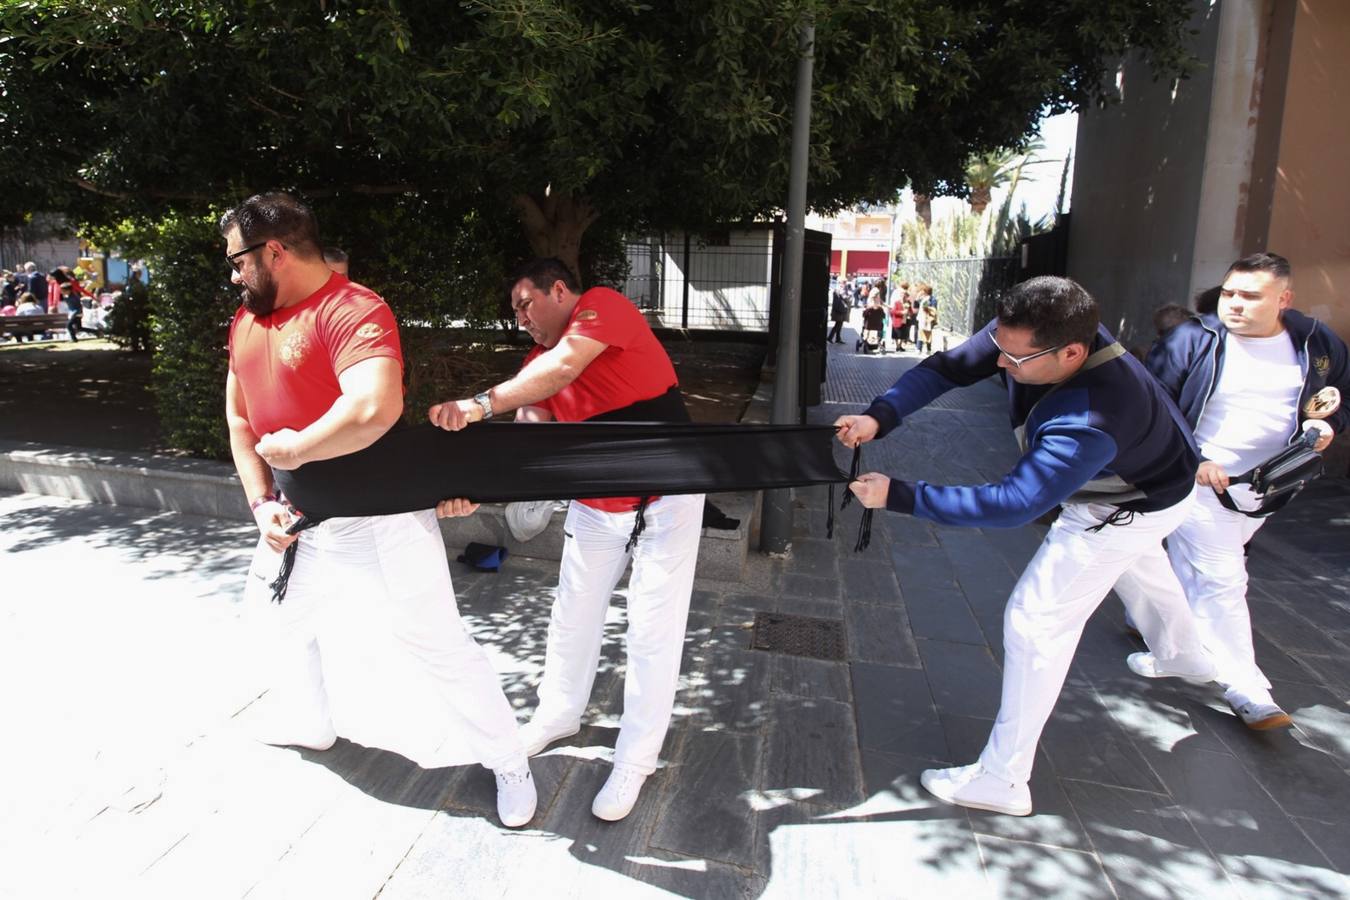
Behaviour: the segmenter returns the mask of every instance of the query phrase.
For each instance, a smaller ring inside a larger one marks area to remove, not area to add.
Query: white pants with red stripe
[[[601,650],[605,618],[613,592],[631,558],[632,565],[627,606],[627,662],[623,710],[614,760],[648,774],[654,772],[673,711],[702,524],[704,495],[665,496],[651,503],[644,512],[645,527],[631,553],[625,549],[634,525],[635,513],[610,513],[572,502],[565,523],[565,541],[558,589],[550,620],[545,665],[534,721],[549,731],[566,731],[579,725],[591,694]]]
[[[330,519],[303,533],[285,599],[272,604],[266,584],[277,567],[279,556],[261,543],[250,576],[247,603],[267,636],[274,640],[271,704],[283,726],[300,735],[321,733],[335,725],[339,733],[369,744],[363,733],[395,733],[426,718],[442,717],[456,746],[449,749],[455,762],[476,761],[491,769],[516,768],[526,761],[515,717],[487,654],[474,640],[459,615],[440,529],[433,509],[398,515]],[[373,684],[397,684],[396,694],[367,697]],[[423,692],[434,707],[416,706]],[[414,677],[390,677],[390,668]]]
[[[1029,781],[1038,740],[1057,700],[1086,622],[1114,585],[1153,652],[1167,669],[1186,672],[1207,672],[1211,666],[1180,585],[1163,550],[1161,541],[1184,520],[1193,503],[1193,496],[1169,508],[1151,513],[1136,513],[1130,521],[1090,531],[1117,509],[1102,504],[1066,504],[1011,594],[1005,611],[1002,698],[997,720],[979,761],[986,770],[1011,784]]]
[[[1238,705],[1250,701],[1271,704],[1270,683],[1256,663],[1247,594],[1248,578],[1244,547],[1266,520],[1248,516],[1223,508],[1211,488],[1198,490],[1199,498],[1189,516],[1168,540],[1168,553],[1197,621],[1202,639],[1218,667],[1218,681],[1237,696]]]

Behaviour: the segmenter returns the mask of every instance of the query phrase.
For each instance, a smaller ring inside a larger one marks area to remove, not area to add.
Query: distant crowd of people
[[[0,270],[0,316],[66,315],[66,330],[71,341],[77,340],[80,333],[97,334],[101,332],[103,312],[114,304],[121,292],[97,296],[74,269],[68,266],[55,266],[48,272],[41,271],[33,261],[27,261],[18,271]],[[18,333],[10,335],[16,343],[48,336],[44,334]],[[93,310],[94,324],[101,327],[85,327],[86,310]],[[133,279],[141,278],[140,269],[133,269]]]
[[[838,281],[832,292],[831,317],[833,323],[826,342],[843,343],[842,330],[855,307],[862,306],[862,326],[856,349],[866,353],[900,352],[908,349],[907,345],[924,354],[933,353],[933,336],[938,322],[937,305],[931,284],[900,281],[893,291],[888,291],[886,278],[880,278],[870,282]]]

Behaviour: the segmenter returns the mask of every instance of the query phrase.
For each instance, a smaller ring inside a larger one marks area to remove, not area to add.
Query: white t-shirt
[[[1227,334],[1223,363],[1217,386],[1205,407],[1194,433],[1203,457],[1221,465],[1230,476],[1241,474],[1285,447],[1297,423],[1298,405],[1303,379],[1293,342],[1284,331],[1274,336],[1261,339]],[[1250,497],[1250,491],[1245,486],[1232,492],[1236,496]]]

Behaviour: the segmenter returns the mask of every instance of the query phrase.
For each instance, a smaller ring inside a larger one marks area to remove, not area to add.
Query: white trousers
[[[1244,546],[1266,521],[1224,509],[1211,488],[1200,488],[1197,502],[1187,518],[1168,540],[1168,553],[1195,616],[1202,639],[1218,667],[1218,681],[1232,693],[1241,696],[1241,701],[1272,702],[1269,681],[1256,663],[1249,610],[1246,599],[1248,579]]]
[[[523,766],[525,757],[514,714],[488,657],[468,632],[458,613],[442,536],[433,510],[398,515],[331,519],[302,534],[286,597],[279,606],[265,598],[267,577],[276,571],[279,556],[261,543],[248,587],[254,614],[264,618],[274,641],[272,691],[278,711],[299,734],[320,733],[343,719],[331,717],[344,688],[356,689],[386,673],[371,668],[384,666],[394,655],[365,652],[385,642],[403,653],[430,682],[457,739],[462,743],[460,761],[470,758],[493,770]],[[379,698],[390,707],[408,701],[402,696]]]
[[[662,496],[644,511],[645,527],[632,552],[624,550],[634,525],[635,513],[608,513],[574,502],[568,511],[558,591],[550,617],[544,674],[539,689],[539,706],[533,720],[549,730],[567,730],[580,725],[596,676],[609,600],[631,557],[632,565],[627,606],[626,657],[623,710],[614,761],[648,774],[655,770],[673,710],[702,525],[704,495]]]
[[[1193,496],[1162,511],[1134,514],[1132,521],[1091,531],[1117,508],[1099,504],[1067,504],[1017,583],[1005,609],[1002,696],[998,717],[979,761],[987,771],[1013,784],[1029,781],[1038,740],[1056,702],[1086,622],[1112,587],[1116,588],[1155,655],[1170,669],[1189,672],[1206,671],[1210,665],[1183,593],[1160,542],[1184,520],[1193,503]]]

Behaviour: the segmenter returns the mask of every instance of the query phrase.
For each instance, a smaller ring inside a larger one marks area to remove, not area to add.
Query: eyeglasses
[[[990,333],[991,341],[1001,354],[1016,368],[1021,368],[1027,363],[1039,357],[1053,353],[1063,348],[1066,345],[1060,345],[1036,352],[1027,356],[1019,357],[1014,356],[1002,348]]]
[[[242,249],[233,253],[226,254],[226,260],[236,273],[239,269],[239,258],[266,245],[267,241],[263,241]]]

